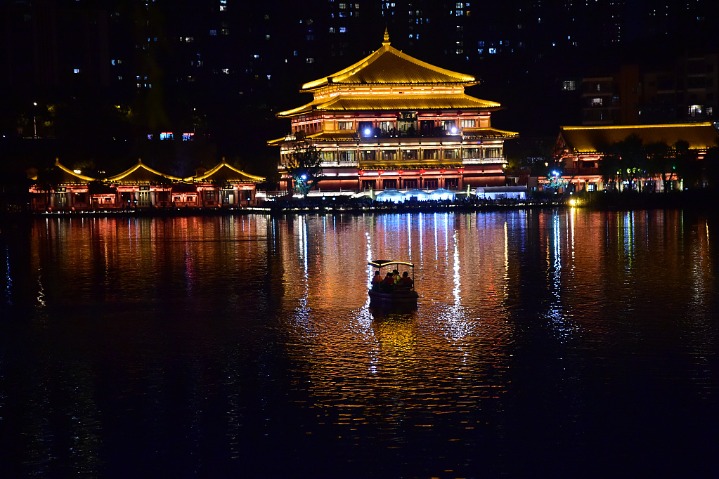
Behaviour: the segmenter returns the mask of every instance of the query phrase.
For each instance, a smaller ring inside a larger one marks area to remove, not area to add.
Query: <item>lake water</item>
[[[1,225],[0,233],[0,476],[5,477],[389,477],[719,477],[719,218],[673,210],[602,212],[566,209],[499,212],[280,217],[250,216],[151,218],[49,218]],[[416,312],[391,315],[370,310],[366,293],[372,272],[366,261],[377,258],[409,259],[416,264],[415,279],[420,296]]]

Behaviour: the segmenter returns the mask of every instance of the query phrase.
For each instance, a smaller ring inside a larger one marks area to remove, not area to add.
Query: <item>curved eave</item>
[[[79,180],[78,183],[85,183],[95,181],[95,178],[76,173],[60,163],[56,158],[55,165],[56,167],[68,175],[73,179]]]
[[[228,170],[231,174],[238,175],[238,178],[233,178],[233,180],[248,181],[257,183],[265,181],[264,177],[249,174],[243,171],[233,167],[225,162],[222,162],[204,174],[204,175],[186,178],[185,181],[194,182],[199,182],[208,180],[211,180],[213,176],[220,174],[223,169]]]
[[[482,128],[478,129],[463,129],[463,136],[466,138],[499,138],[508,139],[515,138],[519,136],[519,132],[508,131],[491,128]]]
[[[142,169],[154,175],[174,181],[182,181],[181,178],[165,174],[162,173],[146,165],[139,161],[135,166],[117,175],[110,177],[105,180],[107,182],[121,182],[126,181],[131,183],[132,182],[143,183],[150,182],[150,180],[127,180],[127,177],[131,175],[137,171],[137,170]]]
[[[302,87],[302,91],[311,91],[332,84],[364,84],[411,83],[419,82],[424,83],[459,83],[467,85],[478,84],[477,80],[471,75],[463,74],[429,64],[404,53],[391,46],[388,40],[380,48],[361,60],[350,66],[331,75],[306,83]],[[387,62],[397,64],[398,68],[391,69],[379,68],[373,71],[374,64]],[[403,80],[395,79],[388,75],[386,71],[397,71],[400,75],[407,75]],[[433,79],[427,82],[428,77]],[[401,68],[404,63],[405,68]]]
[[[314,111],[325,112],[400,111],[404,110],[423,111],[452,110],[472,110],[495,111],[501,109],[501,103],[480,99],[464,94],[462,95],[419,95],[355,96],[349,97],[339,96],[328,99],[316,100],[294,109],[281,112],[276,115],[280,118],[287,118],[309,113]]]

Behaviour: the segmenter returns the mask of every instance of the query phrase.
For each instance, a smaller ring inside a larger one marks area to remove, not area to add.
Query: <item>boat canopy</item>
[[[392,265],[402,265],[407,267],[414,268],[414,264],[410,262],[398,260],[391,260],[379,259],[368,262],[368,265],[378,268],[381,268]]]

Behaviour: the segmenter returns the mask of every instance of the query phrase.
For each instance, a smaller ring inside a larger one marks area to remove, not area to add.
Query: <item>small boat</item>
[[[373,307],[387,309],[416,309],[418,296],[414,286],[414,264],[410,262],[394,260],[373,260],[367,264],[377,269],[375,274],[379,273],[381,280],[378,285],[374,282],[368,293],[370,298],[370,306]],[[388,275],[392,275],[393,271],[401,275],[400,281],[390,281],[391,277],[387,278]]]

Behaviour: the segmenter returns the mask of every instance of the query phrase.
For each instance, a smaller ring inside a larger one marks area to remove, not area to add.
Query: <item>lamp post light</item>
[[[33,107],[34,105],[33,112],[33,130],[34,134],[33,135],[33,139],[37,139],[38,138],[37,134],[37,130],[36,113],[37,102],[33,102]]]

